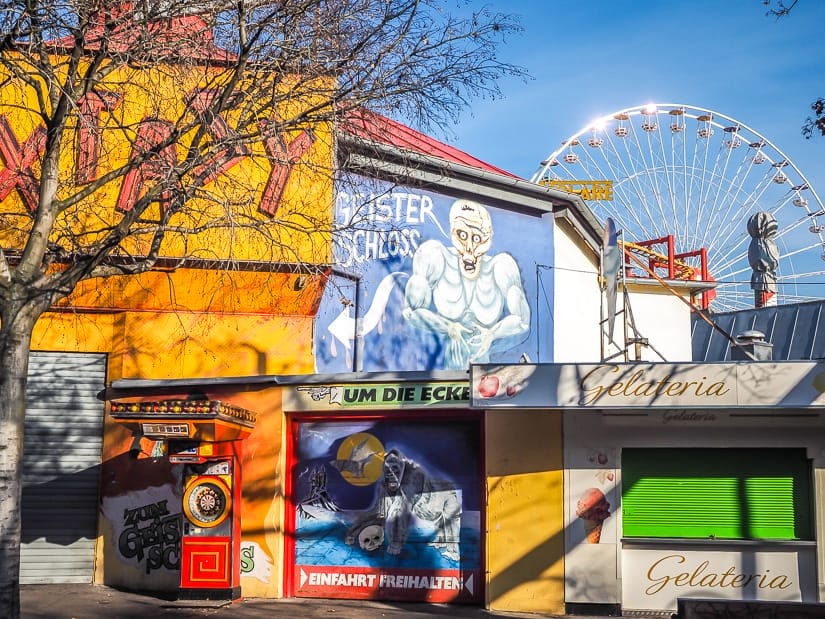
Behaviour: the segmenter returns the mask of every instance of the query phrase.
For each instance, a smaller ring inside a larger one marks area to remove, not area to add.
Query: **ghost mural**
[[[315,322],[316,371],[320,372],[466,370],[469,364],[491,362],[514,363],[525,357],[539,360],[541,351],[552,351],[552,328],[536,328],[552,323],[552,305],[545,291],[552,290],[553,217],[545,214],[530,215],[468,200],[373,181],[359,194],[358,182],[350,180],[351,184],[337,191],[336,221],[337,231],[333,238],[337,266],[332,271]]]
[[[420,245],[413,256],[412,272],[405,289],[404,318],[417,328],[432,331],[446,337],[445,369],[466,369],[471,362],[487,362],[497,341],[527,333],[530,327],[530,310],[522,284],[518,265],[511,255],[503,252],[488,256],[492,244],[493,228],[489,212],[484,206],[467,200],[457,200],[452,205],[449,216],[452,247],[448,247],[437,240],[428,240]]]
[[[409,536],[413,517],[432,523],[435,528],[435,536],[431,544],[448,559],[456,561],[460,558],[459,548],[462,506],[459,492],[455,486],[444,480],[440,480],[428,473],[426,469],[416,462],[406,458],[396,449],[392,449],[384,457],[383,474],[374,505],[356,519],[346,534],[346,544],[353,544],[356,537],[364,548],[362,537],[367,530],[366,539],[375,534],[375,528],[383,529],[382,544],[386,538],[388,543],[386,551],[390,555],[400,554]]]

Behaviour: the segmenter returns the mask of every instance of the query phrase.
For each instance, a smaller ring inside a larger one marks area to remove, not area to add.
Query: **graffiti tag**
[[[146,560],[145,566],[147,574],[154,570],[162,568],[173,570],[180,570],[181,540],[181,513],[170,514],[166,499],[136,508],[124,509],[123,519],[125,527],[118,538],[118,547],[122,556],[140,562]]]

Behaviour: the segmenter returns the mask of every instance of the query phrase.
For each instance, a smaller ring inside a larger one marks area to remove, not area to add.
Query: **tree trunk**
[[[36,317],[30,307],[11,314],[11,319],[0,324],[0,567],[0,616],[16,619],[20,616],[19,588],[21,525],[22,466],[26,388],[31,337]]]

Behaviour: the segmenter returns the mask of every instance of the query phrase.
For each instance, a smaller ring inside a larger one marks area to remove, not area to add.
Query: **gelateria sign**
[[[809,362],[743,362],[707,364],[639,363],[615,364],[555,364],[471,365],[471,403],[474,408],[513,407],[518,408],[667,408],[671,409],[748,407],[793,408],[825,408],[825,363]]]
[[[629,609],[670,610],[677,608],[677,597],[748,600],[804,601],[816,598],[815,562],[814,549],[790,550],[759,550],[747,551],[717,550],[623,549],[622,554],[622,606]]]

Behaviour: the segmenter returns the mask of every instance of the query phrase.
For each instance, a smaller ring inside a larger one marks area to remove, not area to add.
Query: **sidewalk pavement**
[[[82,584],[57,584],[53,585],[21,585],[21,619],[175,619],[209,617],[240,619],[422,619],[429,617],[449,617],[455,619],[558,619],[566,615],[490,611],[477,606],[299,598],[264,599],[258,598],[246,598],[233,602],[199,601],[178,601],[171,595],[165,598],[157,595],[128,592],[100,585]],[[577,615],[576,619],[594,619]],[[645,619],[635,614],[635,619]],[[651,615],[657,619],[662,616]]]

